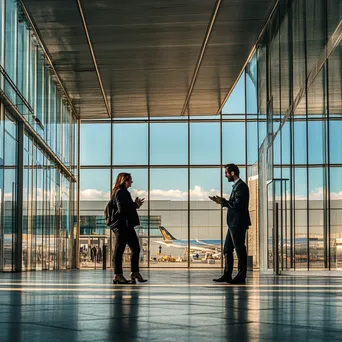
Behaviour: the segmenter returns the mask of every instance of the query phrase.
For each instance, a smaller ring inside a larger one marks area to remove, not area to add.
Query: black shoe
[[[121,275],[115,275],[112,282],[114,284],[128,284],[129,282],[127,280],[124,276],[120,274]]]
[[[132,272],[130,276],[131,278],[132,283],[135,284],[136,282],[137,279],[140,283],[148,281],[146,280],[148,279],[144,279],[139,272]]]
[[[232,279],[228,277],[223,275],[224,276],[219,277],[221,278],[213,279],[214,282],[230,282]]]
[[[233,284],[239,284],[244,285],[246,284],[246,280],[245,279],[241,279],[235,278],[231,280],[226,283]]]

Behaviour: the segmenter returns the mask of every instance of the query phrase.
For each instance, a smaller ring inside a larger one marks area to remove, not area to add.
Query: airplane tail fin
[[[164,226],[160,226],[159,228],[163,237],[163,239],[167,241],[172,240],[176,240],[176,238],[170,233],[169,232]]]

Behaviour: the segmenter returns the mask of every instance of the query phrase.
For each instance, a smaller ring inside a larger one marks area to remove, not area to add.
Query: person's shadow
[[[110,340],[127,341],[135,341],[138,337],[138,329],[139,307],[139,293],[132,291],[133,292],[127,291],[123,287],[122,291],[114,292],[115,296],[112,300],[112,312],[111,317],[109,322],[108,333],[108,337]]]
[[[224,317],[226,320],[226,334],[227,340],[233,341],[237,341],[242,342],[251,340],[249,322],[250,315],[249,314],[249,310],[253,310],[253,303],[249,303],[248,296],[248,291],[247,287],[243,286],[238,286],[229,288],[225,296]]]

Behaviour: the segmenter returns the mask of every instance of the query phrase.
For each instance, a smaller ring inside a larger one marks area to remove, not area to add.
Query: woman
[[[140,224],[137,209],[144,203],[144,199],[136,198],[134,203],[128,190],[128,189],[133,183],[131,175],[128,173],[119,173],[117,177],[115,185],[112,190],[112,199],[114,203],[115,213],[115,220],[111,228],[115,234],[116,238],[115,250],[113,255],[114,273],[113,284],[120,284],[135,283],[137,279],[140,282],[148,281],[143,278],[139,272],[139,262],[140,246],[134,227]],[[127,243],[131,250],[131,280],[129,283],[123,275],[122,264],[122,259]]]

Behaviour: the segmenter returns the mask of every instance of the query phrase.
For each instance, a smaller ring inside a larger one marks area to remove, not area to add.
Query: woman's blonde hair
[[[119,173],[116,179],[116,182],[112,190],[112,196],[114,196],[117,190],[124,185],[125,182],[130,180],[131,176],[131,174],[129,173]]]

